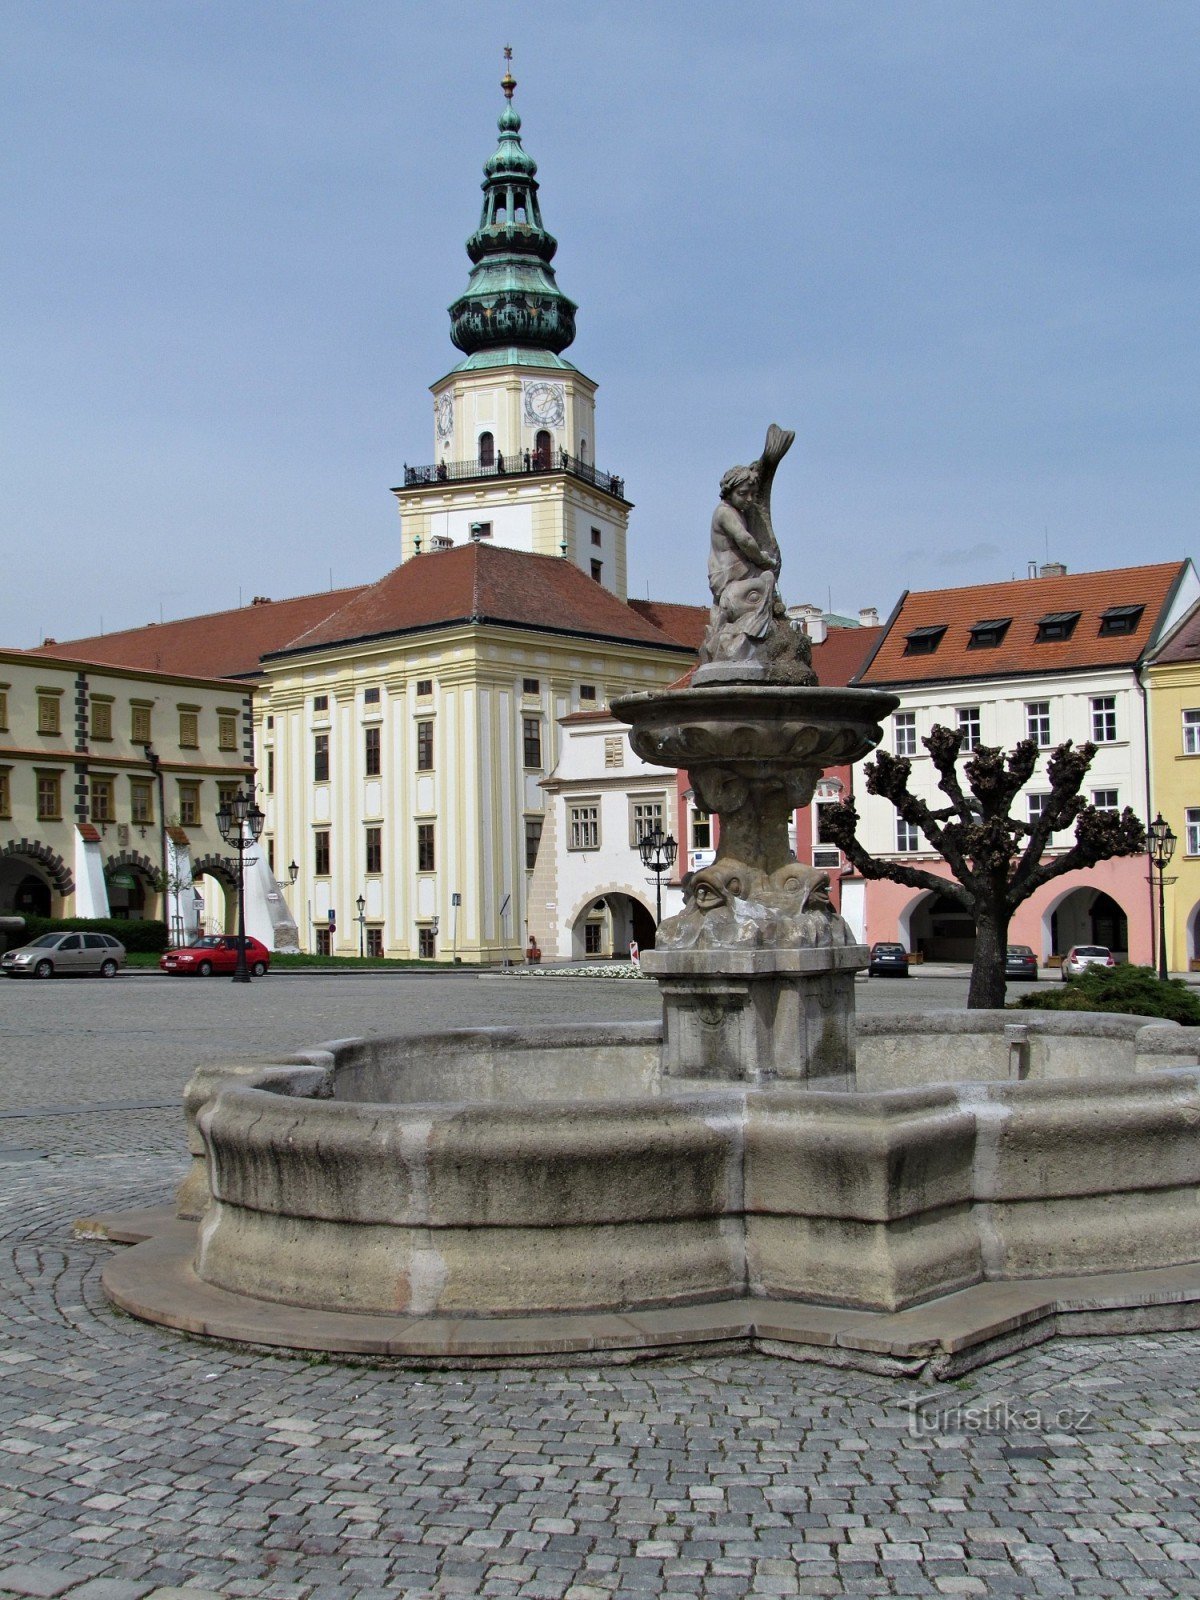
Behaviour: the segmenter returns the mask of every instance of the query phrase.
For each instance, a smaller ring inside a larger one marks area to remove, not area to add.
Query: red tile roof
[[[1138,660],[1153,637],[1187,563],[1175,562],[1053,577],[1048,576],[960,588],[905,593],[888,623],[878,651],[856,680],[863,684],[904,684],[1130,665]],[[1100,616],[1107,608],[1125,605],[1145,607],[1132,633],[1100,636]],[[1037,643],[1038,620],[1052,612],[1080,612],[1070,639]],[[968,649],[972,626],[984,620],[1012,619],[1001,644],[997,648]],[[906,637],[916,629],[946,628],[937,649],[929,654],[905,655]]]
[[[44,645],[26,654],[55,656],[152,672],[205,677],[256,677],[259,673],[261,656],[279,648],[338,609],[360,591],[358,586],[276,601],[261,602],[230,610],[86,638]]]
[[[631,599],[628,604],[642,616],[671,637],[695,650],[699,650],[708,626],[711,608],[706,605],[693,605],[649,600]]]
[[[812,663],[820,684],[827,687],[845,687],[864,665],[885,630],[880,626],[829,629],[824,640],[812,646]]]
[[[570,562],[477,542],[414,557],[350,598],[341,608],[273,652],[283,654],[467,621],[500,623],[525,628],[630,642],[671,650],[685,647]]]

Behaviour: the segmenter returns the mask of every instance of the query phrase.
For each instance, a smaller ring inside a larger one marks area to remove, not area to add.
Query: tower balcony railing
[[[625,483],[622,477],[600,471],[593,463],[560,449],[552,452],[524,451],[519,455],[507,457],[498,453],[493,462],[485,463],[478,460],[456,461],[440,461],[434,464],[403,467],[403,488],[441,483],[502,478],[513,479],[558,473],[566,473],[617,498],[625,499]]]

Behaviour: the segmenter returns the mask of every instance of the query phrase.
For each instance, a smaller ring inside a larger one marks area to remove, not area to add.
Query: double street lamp
[[[1159,879],[1158,896],[1158,976],[1165,982],[1168,977],[1166,941],[1164,876],[1166,867],[1173,855],[1178,840],[1159,812],[1147,830],[1151,862],[1158,870]]]
[[[238,790],[233,795],[223,799],[216,816],[218,828],[226,842],[237,849],[238,927],[236,965],[232,981],[239,983],[251,982],[246,956],[244,873],[244,853],[247,848],[252,848],[261,836],[266,815],[256,804],[252,792]]]
[[[638,845],[639,853],[644,866],[655,873],[656,895],[656,928],[661,922],[661,893],[662,875],[674,865],[677,857],[678,846],[674,836],[664,835],[658,823],[652,828],[643,834]]]

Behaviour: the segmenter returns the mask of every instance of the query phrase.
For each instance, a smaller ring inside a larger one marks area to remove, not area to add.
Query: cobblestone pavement
[[[87,1114],[13,1119],[4,1129],[44,1127],[61,1150],[46,1160],[0,1164],[0,1595],[72,1596],[72,1600],[177,1600],[214,1594],[296,1600],[469,1595],[574,1600],[656,1595],[1123,1596],[1200,1597],[1199,1338],[1193,1335],[1062,1341],[918,1397],[906,1384],[755,1356],[612,1368],[434,1374],[230,1349],[169,1334],[114,1313],[98,1283],[108,1246],[72,1239],[71,1221],[84,1213],[163,1201],[185,1164],[172,1109],[96,1111],[105,1139],[86,1144]],[[0,1096],[13,1078],[22,1046],[0,1024]],[[158,1057],[168,1077],[192,1043],[165,1031]],[[98,1044],[85,1087],[109,1059]]]

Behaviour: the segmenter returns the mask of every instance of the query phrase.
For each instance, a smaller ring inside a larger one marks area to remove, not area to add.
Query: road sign
[[[452,895],[452,906],[455,907],[461,906],[462,901],[462,897],[460,893],[454,892]]]
[[[331,908],[328,912],[328,921],[331,927],[335,926],[336,922],[336,914],[335,910]]]

